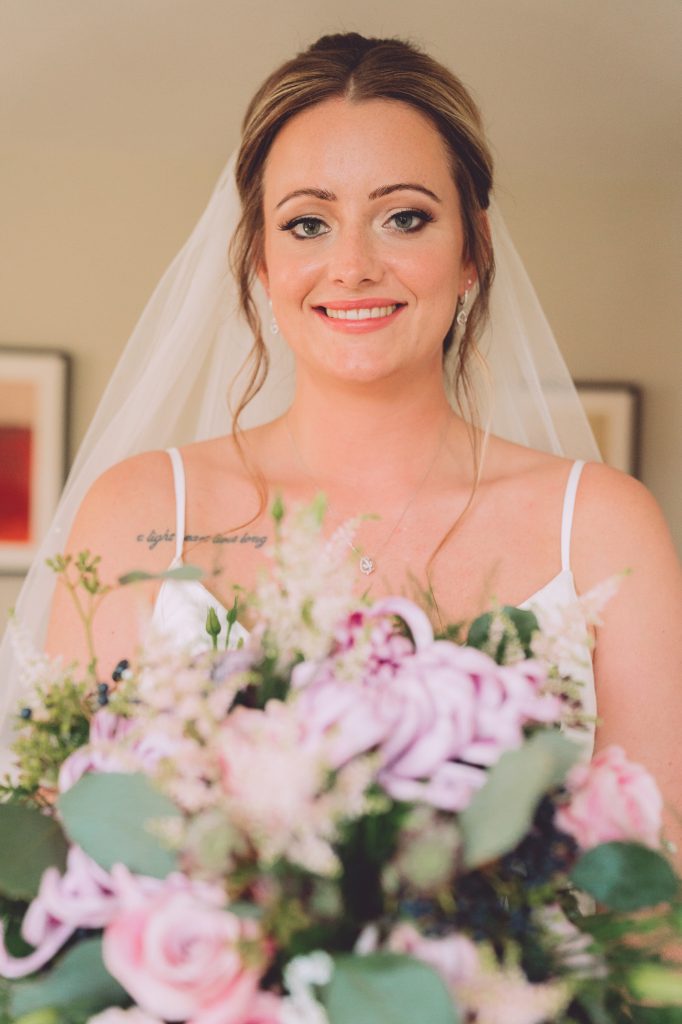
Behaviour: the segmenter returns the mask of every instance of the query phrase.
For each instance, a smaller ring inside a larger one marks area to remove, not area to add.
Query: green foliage
[[[681,1024],[682,1020],[682,1009],[677,1005],[661,1007],[636,1006],[630,1007],[630,1018],[631,1024]]]
[[[671,866],[665,858],[655,851],[635,843],[611,842],[596,847],[583,854],[571,872],[572,882],[611,910],[628,912],[671,900],[677,895],[679,883]]]
[[[360,925],[380,917],[384,909],[381,877],[384,865],[391,859],[396,851],[402,825],[410,809],[409,805],[386,801],[386,806],[373,813],[346,823],[337,851],[343,870],[341,885],[345,914],[351,921]]]
[[[110,1006],[123,1006],[131,1002],[123,989],[107,972],[102,960],[101,941],[98,937],[83,941],[70,949],[59,959],[53,968],[34,979],[15,983],[11,989],[10,1005],[14,1020],[47,1008],[66,1011],[70,1015],[93,1014]]]
[[[36,709],[26,721],[12,745],[17,764],[16,779],[10,784],[7,780],[0,785],[0,800],[40,802],[40,788],[56,788],[60,767],[68,756],[88,741],[91,716],[97,706],[86,682],[79,682],[66,675],[62,680],[38,688],[34,702]]]
[[[209,604],[205,622],[205,630],[211,639],[212,649],[217,651],[218,637],[222,629],[218,616],[213,606]]]
[[[171,580],[194,581],[203,579],[205,575],[204,570],[199,567],[191,565],[184,565],[169,569],[156,573],[139,570],[135,570],[118,577],[118,584],[125,586],[141,582],[155,580]]]
[[[227,649],[229,645],[231,633],[234,626],[238,619],[239,609],[240,607],[238,597],[235,596],[232,607],[227,612],[226,618],[227,626],[227,631],[225,641],[225,648]]]
[[[569,769],[579,756],[580,748],[556,731],[545,730],[536,733],[517,750],[506,752],[490,770],[485,784],[459,818],[464,848],[464,865],[470,869],[491,861],[514,848],[528,831],[538,804],[544,794],[561,783]]]
[[[89,654],[88,673],[92,681],[97,680],[97,660],[92,629],[95,612],[102,599],[113,588],[104,584],[99,575],[100,556],[93,556],[86,548],[76,556],[59,554],[53,559],[47,559],[47,564],[55,573],[66,588],[83,627]]]
[[[57,1009],[48,1007],[34,1011],[24,1015],[14,1021],[14,1024],[70,1024],[73,1019],[70,1014],[68,1018],[61,1013]]]
[[[276,527],[285,518],[285,509],[283,500],[281,494],[277,493],[275,497],[270,510],[270,514]]]
[[[62,870],[66,864],[67,842],[57,821],[35,809],[15,804],[2,804],[0,808],[0,833],[2,840],[0,847],[0,892],[13,900],[29,900],[36,896],[43,871],[53,865]]]
[[[176,867],[176,856],[150,832],[150,824],[158,820],[179,818],[180,813],[173,803],[156,789],[144,774],[86,774],[69,790],[60,796],[58,804],[65,830],[71,841],[82,847],[95,861],[108,870],[117,862],[125,863],[133,872],[163,878]]]
[[[289,673],[283,673],[279,670],[276,654],[267,654],[249,676],[254,680],[237,693],[232,707],[243,705],[250,708],[263,709],[271,699],[285,701],[291,687]]]
[[[532,657],[531,644],[532,637],[539,627],[536,617],[533,612],[507,605],[495,611],[483,614],[473,621],[469,629],[466,640],[467,645],[483,650],[496,660],[497,664],[505,664],[512,648],[521,651],[525,657]]]
[[[663,964],[648,963],[636,965],[628,974],[627,983],[629,988],[636,998],[650,1004],[655,1004],[663,1006],[675,1006],[680,1008],[682,1017],[682,967],[673,967]]]
[[[0,920],[3,930],[3,941],[10,956],[19,957],[28,955],[33,951],[33,947],[24,941],[20,932],[23,921],[28,905],[27,900],[14,900],[4,897],[0,897]]]
[[[414,1024],[419,1021],[435,1024],[457,1024],[459,1017],[444,983],[432,968],[417,960],[408,957],[384,953],[365,956],[339,956],[334,959],[334,972],[330,983],[322,990],[322,999],[332,1024]]]

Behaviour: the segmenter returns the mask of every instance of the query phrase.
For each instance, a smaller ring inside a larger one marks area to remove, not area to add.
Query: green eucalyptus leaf
[[[65,866],[68,844],[59,823],[53,818],[34,808],[16,804],[0,804],[0,893],[12,899],[31,900],[37,893],[41,877],[46,867],[55,866],[62,872]]]
[[[202,579],[205,575],[204,570],[197,566],[189,565],[183,565],[175,568],[156,573],[152,573],[140,570],[132,571],[123,575],[118,578],[119,585],[127,585],[139,582],[153,580],[181,580],[185,581],[198,580]]]
[[[489,637],[490,628],[492,621],[492,613],[487,612],[474,619],[469,628],[465,644],[482,650],[487,644]]]
[[[126,992],[108,973],[102,960],[101,939],[92,937],[73,947],[59,959],[53,968],[35,979],[15,983],[12,988],[10,1000],[13,1021],[24,1015],[37,1013],[41,1011],[65,1009],[73,1013],[92,1014],[111,1006],[123,1006],[130,1001]]]
[[[377,953],[366,956],[343,955],[334,958],[334,971],[331,981],[322,991],[322,999],[332,1024],[414,1024],[419,1021],[435,1024],[458,1024],[460,1017],[442,980],[431,967],[413,958],[386,953]]]
[[[527,658],[531,656],[531,641],[533,634],[539,629],[537,618],[532,611],[515,607],[511,605],[505,605],[497,613],[487,612],[478,617],[471,623],[466,640],[468,646],[472,646],[480,650],[487,650],[490,642],[490,632],[493,621],[498,620],[500,614],[509,621],[505,632],[500,638],[495,651],[490,651],[498,662],[504,663],[506,650],[510,637],[518,641],[521,645]]]
[[[493,860],[514,848],[527,832],[531,824],[539,801],[547,792],[560,784],[570,768],[580,756],[580,748],[557,731],[545,730],[536,733],[517,750],[506,752],[490,770],[485,784],[458,818],[464,846],[464,865],[470,869]]]
[[[678,891],[679,884],[673,869],[666,859],[654,850],[636,843],[610,842],[593,848],[584,853],[573,868],[571,878],[575,885],[589,894],[606,907],[616,911],[626,912],[658,904],[673,899]]]
[[[527,609],[523,609],[512,606],[504,606],[503,610],[513,623],[518,635],[519,640],[528,656],[530,656],[531,650],[530,645],[534,633],[538,631],[539,627],[537,618],[533,612]]]
[[[173,803],[156,789],[145,775],[140,774],[93,773],[84,775],[70,790],[60,796],[58,806],[67,835],[101,866],[108,870],[117,862],[125,863],[132,872],[163,878],[176,867],[176,858],[149,829],[149,823],[159,819],[178,818],[180,813]]]

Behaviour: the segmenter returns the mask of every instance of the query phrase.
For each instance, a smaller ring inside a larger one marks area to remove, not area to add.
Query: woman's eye
[[[289,231],[297,238],[315,238],[326,233],[329,229],[327,225],[321,219],[314,217],[300,217],[292,220],[282,226],[282,230]]]
[[[430,214],[420,210],[406,210],[395,213],[388,219],[398,231],[405,233],[410,233],[420,230],[425,224],[433,219]]]

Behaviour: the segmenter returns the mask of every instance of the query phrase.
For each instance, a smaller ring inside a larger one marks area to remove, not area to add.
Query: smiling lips
[[[391,322],[405,305],[388,299],[381,298],[369,300],[343,300],[330,305],[322,305],[314,307],[317,314],[331,327],[355,332],[380,328]]]

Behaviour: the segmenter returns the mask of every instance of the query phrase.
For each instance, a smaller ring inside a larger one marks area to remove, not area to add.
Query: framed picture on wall
[[[64,481],[68,458],[70,357],[63,352],[46,349],[0,346],[0,574],[23,574],[30,564],[39,542],[48,526]]]
[[[605,463],[638,477],[640,470],[641,413],[642,399],[641,388],[635,384],[623,382],[576,381],[576,387]]]

